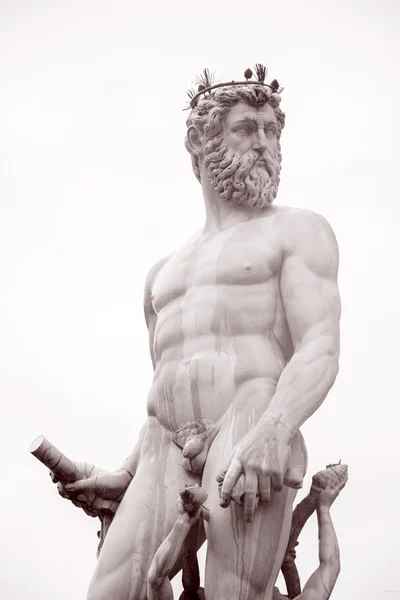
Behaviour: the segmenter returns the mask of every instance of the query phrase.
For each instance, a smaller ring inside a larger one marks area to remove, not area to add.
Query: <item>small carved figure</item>
[[[332,467],[315,475],[319,482],[324,481],[324,486],[321,490],[312,486],[308,497],[308,504],[299,504],[295,509],[292,522],[292,533],[288,548],[282,568],[287,586],[287,595],[282,595],[277,588],[274,588],[273,600],[329,600],[340,571],[340,553],[337,538],[330,513],[330,507],[346,484],[348,477],[346,465]],[[297,545],[297,539],[299,532],[309,516],[309,509],[310,505],[317,509],[319,541],[319,566],[309,579],[301,592],[297,569],[285,572],[285,562],[290,552],[293,566],[295,556],[294,545]]]
[[[201,506],[207,500],[207,493],[199,486],[190,486],[180,491],[177,503],[178,513],[178,518],[171,531],[158,549],[151,564],[148,576],[147,595],[147,600],[173,600],[173,592],[169,577],[170,573],[178,558],[184,545],[183,577],[182,575],[184,590],[179,600],[204,600],[204,591],[200,586],[200,580],[197,556],[198,529],[196,526],[200,517],[209,518],[208,511]]]
[[[320,471],[313,476],[312,483],[309,494],[297,505],[293,513],[289,539],[285,555],[281,569],[284,576],[287,589],[287,595],[290,600],[298,596],[301,592],[301,586],[299,576],[295,562],[296,554],[295,548],[298,544],[298,539],[302,529],[309,518],[317,508],[321,493],[325,489],[328,484],[332,486],[336,481],[338,484],[338,493],[346,483],[348,470],[347,465],[335,464],[327,466],[326,470]]]

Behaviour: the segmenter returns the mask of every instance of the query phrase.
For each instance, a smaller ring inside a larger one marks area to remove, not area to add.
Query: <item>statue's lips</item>
[[[262,163],[266,166],[268,166],[267,160],[264,155],[260,155],[258,156],[257,156],[253,164],[258,164]]]
[[[260,157],[255,160],[255,161],[252,168],[256,167],[258,168],[261,166],[266,170],[269,175],[271,175],[268,162],[267,161],[264,157]]]

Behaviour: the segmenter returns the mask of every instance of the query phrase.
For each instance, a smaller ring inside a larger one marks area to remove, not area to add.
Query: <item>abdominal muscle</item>
[[[152,385],[149,393],[147,407],[150,416],[155,416],[166,429],[174,431],[181,425],[193,420],[208,419],[217,424],[229,408],[237,403],[238,411],[260,416],[265,411],[274,392],[281,372],[285,364],[281,350],[272,332],[262,335],[250,335],[230,336],[226,339],[227,343],[216,349],[215,338],[211,335],[201,336],[196,339],[191,339],[189,344],[181,343],[169,348],[157,364]]]

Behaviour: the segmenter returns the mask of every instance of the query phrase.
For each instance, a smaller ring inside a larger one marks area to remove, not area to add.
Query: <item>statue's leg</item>
[[[151,562],[159,546],[169,533],[177,517],[177,492],[187,484],[199,483],[199,476],[189,473],[182,466],[182,452],[171,440],[171,434],[163,429],[155,418],[150,418],[148,428],[143,442],[139,466],[135,475],[119,507],[106,537],[88,593],[88,600],[145,600],[146,594],[147,577]]]
[[[229,508],[220,508],[216,476],[224,468],[232,450],[251,422],[249,415],[245,415],[245,411],[236,412],[233,407],[222,420],[218,434],[211,445],[204,470],[202,484],[208,494],[207,506],[211,512],[211,520],[205,524],[208,544],[205,579],[205,596],[207,600],[271,600],[274,586],[285,554],[290,530],[292,512],[296,491],[285,486],[281,492],[271,494],[271,501],[269,505],[258,504],[252,524],[243,522],[243,508],[232,501]],[[306,452],[300,433],[293,440],[290,466],[306,464]]]

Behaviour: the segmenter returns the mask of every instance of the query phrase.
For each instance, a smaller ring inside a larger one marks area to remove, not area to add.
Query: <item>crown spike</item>
[[[267,74],[267,70],[266,68],[263,64],[259,63],[256,63],[254,67],[258,81],[262,83],[264,83]]]
[[[197,93],[195,89],[194,88],[190,88],[186,93],[190,100],[192,100],[196,94]]]
[[[204,68],[202,72],[199,76],[196,76],[196,81],[199,85],[203,85],[205,87],[202,89],[210,87],[214,84],[215,80],[215,73],[211,73],[211,72],[208,68]]]

